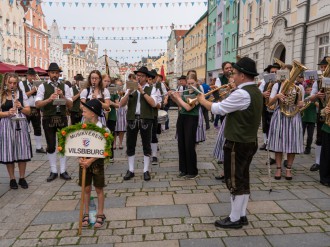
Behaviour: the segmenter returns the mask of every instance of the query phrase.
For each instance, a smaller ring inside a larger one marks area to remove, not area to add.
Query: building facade
[[[209,81],[211,77],[212,78],[216,78],[218,75],[219,71],[217,67],[216,66],[216,31],[217,13],[217,9],[220,4],[217,4],[218,1],[214,0],[208,0],[208,12],[207,33],[207,50],[206,55],[207,73],[206,80]]]
[[[216,48],[215,67],[219,69],[219,72],[221,72],[221,67],[223,60],[223,49],[224,25],[225,24],[224,19],[224,5],[225,5],[223,1],[221,1],[218,6],[217,8],[217,12],[216,31]]]
[[[90,37],[85,51],[86,65],[86,74],[88,74],[92,71],[98,69],[98,45],[95,41],[95,39],[94,37]]]
[[[23,23],[23,19],[25,16],[23,7],[16,1],[0,1],[0,61],[11,64],[25,64],[25,37]]]
[[[207,41],[205,33],[207,26],[207,12],[205,12],[200,18],[185,35],[184,40],[184,53],[183,70],[183,74],[186,75],[189,70],[192,69],[196,70],[198,79],[203,81],[206,76],[206,49]]]
[[[44,69],[47,69],[50,63],[49,58],[49,36],[47,24],[42,10],[41,1],[33,0],[31,1],[21,2],[25,12],[25,20],[24,24],[26,40],[25,45],[26,66],[30,67],[40,67]]]
[[[55,21],[57,20],[53,20],[52,24],[49,31],[50,36],[49,38],[50,62],[55,62],[60,66],[62,66],[63,62],[63,45],[60,34],[57,22]]]
[[[78,43],[72,41],[70,44],[63,44],[63,61],[62,68],[63,72],[62,75],[63,79],[71,81],[74,80],[74,76],[79,73],[83,75],[85,78],[89,75],[86,72],[86,67],[85,50],[87,46],[83,44],[81,45]]]
[[[329,40],[330,26],[329,1],[325,0],[299,0],[295,1],[287,0],[270,1],[266,0],[259,0],[259,2],[253,1],[248,1],[244,4],[240,4],[239,43],[238,56],[248,56],[257,62],[257,67],[260,72],[269,64],[273,62],[274,57],[281,59],[283,62],[291,64],[294,59],[300,61],[310,69],[316,69],[318,61],[322,59],[324,55],[329,55]]]

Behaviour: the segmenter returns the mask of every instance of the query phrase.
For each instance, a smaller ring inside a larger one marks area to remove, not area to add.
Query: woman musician
[[[18,87],[19,79],[18,75],[14,73],[9,73],[5,75],[0,92],[0,105],[1,103],[0,112],[0,162],[6,165],[10,180],[10,189],[18,189],[18,183],[22,188],[27,189],[28,185],[25,179],[26,163],[32,159],[32,151],[30,137],[28,130],[28,124],[25,116],[30,114],[30,108],[26,94]],[[19,174],[20,177],[17,185],[15,176],[15,162],[18,162]],[[13,121],[12,117],[17,117],[21,118],[20,121]]]
[[[100,71],[96,70],[92,70],[94,71],[91,71],[88,77],[88,83],[87,88],[82,91],[80,95],[81,102],[85,103],[90,100],[93,99],[98,99],[102,104],[103,111],[110,111],[110,94],[108,90],[108,89],[103,87],[102,78]],[[101,122],[103,126],[106,126],[106,120],[104,112],[103,112],[101,117],[99,117],[99,121]]]

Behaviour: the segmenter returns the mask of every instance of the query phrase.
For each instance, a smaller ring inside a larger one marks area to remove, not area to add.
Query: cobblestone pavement
[[[151,168],[151,181],[147,182],[143,181],[142,166],[143,156],[141,147],[137,148],[137,160],[138,168],[135,172],[136,176],[133,180],[124,182],[122,178],[128,168],[124,150],[115,150],[115,163],[106,167],[105,210],[107,219],[105,228],[101,230],[83,229],[83,236],[77,236],[79,208],[80,188],[77,184],[78,176],[78,166],[74,158],[68,159],[68,171],[74,179],[68,182],[58,179],[50,183],[45,181],[49,173],[49,166],[46,155],[35,154],[32,162],[28,163],[28,177],[29,189],[9,190],[9,180],[5,167],[0,165],[0,246],[66,246],[70,245],[93,246],[135,247],[210,246],[279,246],[300,246],[330,246],[330,188],[322,186],[318,181],[318,173],[308,171],[314,159],[313,150],[311,155],[297,155],[294,165],[294,177],[292,181],[271,179],[273,192],[269,193],[268,172],[265,163],[267,155],[266,151],[258,151],[251,164],[251,186],[252,192],[248,208],[248,217],[250,224],[239,230],[229,230],[217,229],[212,223],[221,216],[227,216],[230,211],[229,194],[224,184],[213,178],[222,170],[212,156],[217,131],[212,127],[207,133],[207,141],[197,146],[198,162],[200,177],[195,180],[178,179],[178,153],[175,138],[175,130],[176,110],[170,110],[171,130],[161,135],[159,156],[160,164]],[[275,168],[273,164],[272,169],[274,174]],[[260,137],[259,144],[263,144]]]

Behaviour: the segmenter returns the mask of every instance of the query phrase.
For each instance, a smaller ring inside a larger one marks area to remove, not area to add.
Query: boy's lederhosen
[[[73,107],[70,109],[70,113],[71,123],[73,125],[81,122],[82,117],[82,113],[80,107],[80,96],[74,101],[73,102]],[[79,89],[78,91],[77,86],[73,86],[72,88],[73,94],[72,96],[79,94]]]
[[[224,133],[226,140],[223,148],[224,150],[224,167],[225,181],[228,188],[232,195],[237,195],[250,194],[249,167],[253,157],[257,150],[258,145],[257,138],[257,133],[261,117],[263,100],[262,94],[256,85],[249,85],[241,88],[249,93],[251,100],[249,107],[245,110],[233,112],[227,115]]]
[[[40,136],[42,135],[41,130],[41,118],[40,109],[39,109],[34,106],[30,106],[31,111],[30,115],[26,116],[27,118],[28,123],[30,123],[31,121],[34,131],[34,135],[36,136]],[[22,81],[23,84],[25,92],[27,92],[31,91],[32,87],[29,86],[27,82],[28,81]],[[35,97],[37,93],[35,92],[29,97]]]
[[[104,165],[104,160],[105,159],[101,158],[93,162],[86,170],[86,175],[85,186],[89,186],[92,184],[92,180],[93,182],[94,187],[102,188],[106,186],[105,184]],[[79,171],[79,186],[81,186],[82,182],[82,169],[80,166]]]
[[[151,156],[151,139],[153,120],[154,119],[153,112],[154,111],[153,107],[149,105],[142,94],[140,94],[140,104],[141,106],[140,111],[140,115],[135,114],[138,97],[138,93],[136,92],[129,96],[127,114],[127,136],[126,140],[127,146],[127,155],[131,156],[135,155],[135,150],[137,138],[137,135],[139,131],[141,136],[143,148],[143,152],[145,156]],[[150,96],[152,91],[152,86],[143,88],[145,93]]]
[[[45,135],[47,143],[47,153],[54,153],[56,150],[56,132],[60,129],[65,127],[68,125],[66,113],[66,105],[61,105],[59,114],[56,111],[56,105],[53,105],[53,101],[43,107],[43,117],[42,122]],[[50,83],[46,82],[42,85],[44,85],[45,91],[44,96],[44,100],[48,99],[55,91],[55,87]],[[65,95],[65,84],[61,83],[60,82],[59,87]]]

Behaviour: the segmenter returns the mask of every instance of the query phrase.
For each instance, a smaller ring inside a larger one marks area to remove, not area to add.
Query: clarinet
[[[60,114],[61,112],[60,105],[57,104],[56,107],[56,114]],[[55,92],[55,89],[59,89],[59,84],[56,80],[56,82],[53,82],[53,86],[55,87],[54,90]],[[58,98],[59,100],[59,96],[58,94]]]
[[[20,110],[16,107],[15,106],[15,99],[15,97],[16,99],[14,90],[12,87],[11,91],[12,97],[13,109],[14,107],[16,108],[16,117],[18,117],[18,115],[20,112]],[[16,131],[20,131],[21,130],[20,126],[19,121],[16,121]]]
[[[94,97],[95,85],[95,84],[96,83],[92,83],[92,92],[91,99],[95,98]]]

